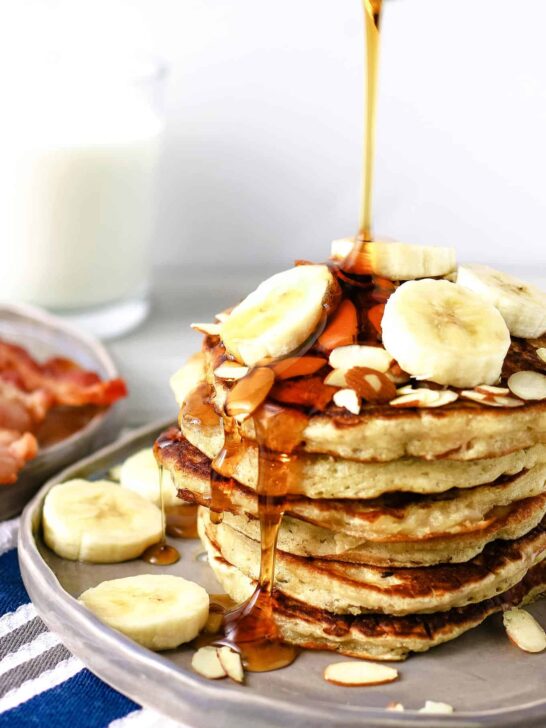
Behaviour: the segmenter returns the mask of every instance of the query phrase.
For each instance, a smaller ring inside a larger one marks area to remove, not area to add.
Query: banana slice
[[[136,558],[149,546],[159,541],[162,535],[161,514],[158,508],[143,497],[109,481],[99,481],[93,482],[77,479],[53,487],[46,496],[42,516],[44,541],[54,552],[63,558],[98,563],[115,563]]]
[[[190,357],[184,365],[170,377],[170,387],[174,394],[177,403],[180,407],[187,396],[204,378],[204,355],[201,351]]]
[[[363,269],[354,272],[371,273],[397,281],[411,280],[448,275],[456,270],[456,258],[455,249],[446,247],[417,245],[398,242],[371,242],[364,244],[358,260],[355,264]],[[343,261],[351,251],[354,243],[352,237],[332,241],[331,248],[331,258]]]
[[[458,387],[472,387],[485,384],[494,384],[500,376],[504,359],[510,345],[510,333],[499,311],[477,294],[459,285],[446,281],[428,280],[406,282],[400,286],[387,302],[382,324],[384,346],[403,369],[415,377]]]
[[[146,448],[129,457],[122,465],[120,471],[120,482],[121,486],[139,494],[156,505],[160,506],[160,478],[159,469],[152,448]],[[162,483],[164,506],[180,505],[182,501],[177,498],[177,490],[168,471],[163,470]]]
[[[239,304],[221,325],[220,335],[227,350],[244,364],[252,366],[268,357],[278,358],[295,350],[314,332],[323,314],[324,304],[338,292],[337,283],[326,265],[302,265],[277,274],[262,283]]]
[[[140,575],[105,581],[81,594],[78,600],[97,616],[101,621],[149,649],[156,650],[172,649],[195,638],[203,627],[207,619],[209,611],[209,597],[207,592],[198,584],[178,576],[158,574],[154,575]]]
[[[501,313],[512,335],[517,337],[530,338],[539,338],[546,330],[546,294],[536,287],[508,274],[496,270],[484,265],[459,266],[457,278],[457,283],[478,293],[495,306]]]

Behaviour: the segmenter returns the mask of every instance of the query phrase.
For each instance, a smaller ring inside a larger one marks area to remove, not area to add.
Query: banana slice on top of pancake
[[[246,365],[253,366],[264,359],[280,357],[299,349],[317,329],[325,311],[325,307],[339,295],[339,287],[334,277],[326,265],[301,265],[274,275],[262,283],[240,303],[220,326],[220,336],[228,352]]]
[[[458,268],[457,283],[476,292],[496,307],[500,312],[513,336],[525,338],[537,338],[546,332],[546,294],[538,288],[515,277],[484,265],[469,265]]]
[[[405,371],[417,378],[427,379],[443,385],[450,385],[458,387],[472,387],[482,384],[494,384],[500,378],[503,362],[510,346],[510,333],[503,318],[497,309],[476,293],[460,285],[443,280],[424,279],[404,283],[393,293],[387,302],[382,322],[383,343],[385,348]]]
[[[387,242],[375,241],[365,243],[355,257],[351,264],[352,272],[359,274],[373,274],[396,281],[403,281],[448,275],[456,270],[456,259],[455,250],[449,247],[416,245],[400,242]],[[354,244],[354,238],[343,238],[331,242],[331,257],[335,260],[343,260],[352,252]]]

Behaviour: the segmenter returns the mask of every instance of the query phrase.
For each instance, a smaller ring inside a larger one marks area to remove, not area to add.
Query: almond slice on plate
[[[232,649],[228,646],[224,646],[217,649],[219,660],[227,676],[239,683],[243,683],[244,679],[244,673],[240,654]]]
[[[220,323],[191,323],[191,328],[203,334],[211,336],[220,336]]]
[[[523,609],[519,608],[512,608],[503,613],[503,622],[509,639],[518,647],[525,652],[534,653],[541,652],[546,649],[546,633],[542,627],[530,613]]]
[[[249,367],[240,364],[236,362],[229,361],[225,361],[214,370],[214,374],[217,378],[229,380],[236,380],[241,379],[247,375],[249,371]]]
[[[347,662],[336,662],[327,666],[324,671],[324,679],[333,684],[341,686],[356,687],[360,686],[385,684],[393,681],[398,678],[398,671],[394,668],[385,665],[374,663],[361,661]]]
[[[194,670],[201,675],[209,679],[220,679],[226,677],[227,673],[222,664],[219,657],[217,648],[212,646],[205,646],[196,651],[193,656],[191,664]]]
[[[338,406],[346,409],[353,414],[358,415],[360,412],[360,399],[356,391],[352,389],[341,389],[334,393],[333,398],[334,403]]]
[[[390,405],[394,407],[440,407],[455,401],[458,397],[457,393],[451,390],[433,390],[426,388],[416,389],[412,392],[398,397],[390,401]]]
[[[427,700],[422,708],[419,709],[418,713],[441,714],[451,714],[455,711],[452,706],[446,703],[442,702],[431,701]]]
[[[462,397],[475,401],[488,406],[497,407],[516,407],[521,406],[524,404],[521,399],[517,399],[513,397],[502,395],[487,394],[483,391],[471,390],[462,390],[460,393]]]
[[[546,398],[546,375],[532,371],[519,371],[509,377],[508,382],[508,386],[512,393],[524,400],[541,400]]]
[[[386,372],[393,362],[393,358],[384,348],[362,345],[352,345],[335,348],[331,353],[329,359],[330,366],[334,369],[348,370],[357,367],[367,367],[382,372]]]
[[[399,702],[393,701],[386,706],[386,710],[390,711],[399,712],[404,712],[405,710],[403,704]]]
[[[545,347],[541,347],[536,350],[536,353],[538,357],[541,361],[546,363],[546,349]]]
[[[508,388],[488,385],[480,385],[475,387],[475,391],[488,395],[509,395],[510,391]]]

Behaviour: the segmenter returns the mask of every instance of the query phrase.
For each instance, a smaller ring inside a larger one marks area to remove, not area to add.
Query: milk
[[[0,299],[19,300],[65,311],[106,304],[138,294],[146,287],[154,206],[154,176],[158,155],[161,121],[141,88],[114,83],[99,88],[70,86],[64,82],[52,88],[34,89],[28,101],[19,102],[0,141]]]

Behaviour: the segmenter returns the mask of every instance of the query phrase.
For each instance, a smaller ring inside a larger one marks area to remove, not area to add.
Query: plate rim
[[[83,664],[102,680],[137,703],[176,720],[185,720],[194,728],[209,728],[214,721],[218,726],[228,726],[224,718],[237,718],[240,728],[270,728],[273,715],[278,726],[289,720],[295,726],[309,728],[324,725],[348,728],[365,725],[379,728],[405,725],[409,727],[434,726],[441,728],[480,728],[484,726],[495,726],[499,728],[519,728],[524,720],[526,726],[543,726],[546,715],[546,698],[512,707],[475,711],[460,711],[450,715],[421,714],[417,711],[389,712],[382,708],[350,706],[341,703],[333,707],[319,702],[298,704],[281,698],[271,698],[249,690],[245,698],[241,700],[241,693],[204,678],[173,663],[159,653],[151,652],[104,624],[63,589],[54,572],[42,558],[34,538],[34,525],[41,514],[41,504],[46,494],[53,486],[100,459],[116,456],[141,441],[155,436],[173,424],[173,417],[143,426],[64,469],[46,482],[26,506],[21,517],[18,539],[18,556],[23,581],[38,614],[50,629],[58,634],[62,641]],[[174,679],[179,690],[176,703],[166,709],[159,704],[165,683]],[[90,659],[87,650],[90,642],[105,643],[114,659]],[[145,673],[151,670],[153,678],[144,694],[139,690]],[[48,606],[53,602],[62,607],[63,620]],[[120,661],[124,668],[122,679],[118,666]],[[229,715],[230,708],[234,709],[233,717]],[[196,707],[202,712],[196,715]]]

